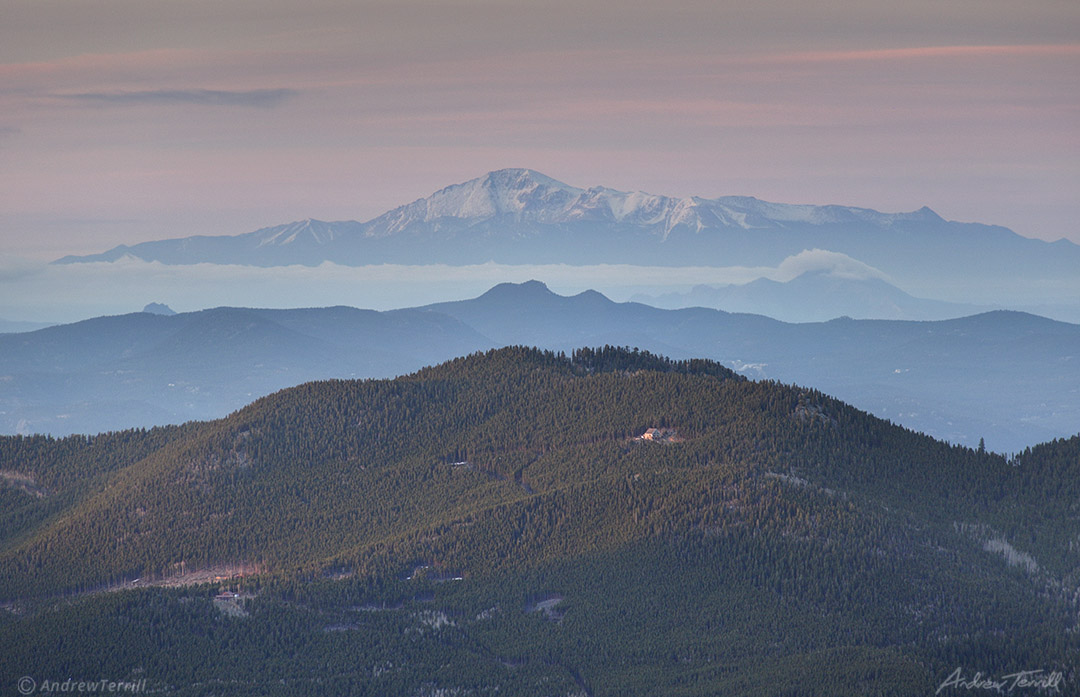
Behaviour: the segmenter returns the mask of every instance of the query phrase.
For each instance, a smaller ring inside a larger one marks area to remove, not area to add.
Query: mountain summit
[[[548,225],[571,225],[577,223],[604,223],[643,227],[663,238],[679,227],[693,231],[725,228],[760,229],[776,228],[792,223],[822,224],[861,221],[886,227],[898,221],[941,222],[941,218],[927,208],[912,213],[886,214],[866,209],[831,206],[812,206],[769,203],[750,197],[731,196],[712,199],[697,197],[671,197],[638,192],[625,192],[599,186],[583,189],[571,186],[530,169],[502,169],[470,181],[445,188],[428,197],[391,211],[367,223],[366,234],[372,236],[388,235],[404,231],[417,224],[434,224],[451,219],[479,225],[494,220],[504,223],[528,223]]]
[[[445,219],[456,219],[476,222],[505,217],[516,221],[559,222],[560,213],[581,195],[582,191],[534,171],[526,169],[503,169],[467,182],[450,186],[436,192],[429,197],[395,209],[371,221],[366,232],[370,235],[391,234],[402,231],[416,223],[432,223]]]

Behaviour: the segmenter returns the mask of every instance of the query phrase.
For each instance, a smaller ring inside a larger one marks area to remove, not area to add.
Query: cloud
[[[475,297],[498,283],[541,279],[559,294],[570,294],[593,288],[619,299],[643,291],[703,283],[746,282],[770,272],[773,268],[650,267],[627,265],[505,265],[490,263],[467,266],[430,265],[426,266],[382,265],[351,267],[325,263],[317,267],[292,266],[271,268],[205,264],[177,267],[127,258],[118,261],[64,265],[0,264],[0,318],[73,322],[87,317],[137,311],[149,301],[163,302],[179,312],[223,305],[258,307],[299,307],[347,305],[378,310],[420,305],[450,299]]]
[[[825,270],[835,273],[881,275],[877,270],[842,254],[812,249],[786,259],[775,267],[658,267],[622,264],[573,265],[563,264],[508,265],[492,263],[458,266],[440,264],[417,266],[389,264],[352,267],[325,262],[319,266],[260,267],[206,264],[172,266],[125,257],[113,263],[99,262],[64,265],[0,264],[0,317],[29,320],[72,321],[93,316],[137,311],[149,301],[163,302],[179,312],[223,305],[258,307],[300,307],[344,305],[383,310],[477,296],[500,282],[545,281],[556,293],[571,294],[595,288],[618,301],[638,293],[685,289],[698,284],[741,284],[763,277],[784,281],[810,270]]]
[[[0,286],[6,286],[6,284],[16,284],[30,278],[41,275],[46,272],[47,268],[42,266],[40,262],[16,256],[8,256],[0,265]]]
[[[239,90],[217,90],[201,89],[94,92],[59,95],[63,98],[85,102],[119,106],[144,104],[157,105],[187,104],[209,106],[272,108],[299,94],[299,91],[285,88],[271,89]]]
[[[1032,45],[951,45],[893,48],[887,49],[815,51],[780,54],[773,59],[785,62],[837,62],[860,61],[889,61],[919,59],[959,58],[1026,57],[1075,57],[1080,55],[1080,44],[1034,44]]]
[[[889,281],[889,277],[883,272],[845,254],[821,249],[806,250],[784,259],[773,272],[767,275],[772,279],[783,282],[789,281],[805,273],[812,272],[826,272],[830,277],[857,280],[879,279]]]

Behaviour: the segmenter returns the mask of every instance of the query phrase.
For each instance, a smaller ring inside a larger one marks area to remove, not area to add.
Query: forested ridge
[[[430,694],[691,695],[728,694],[930,694],[955,668],[1002,675],[1018,670],[1061,671],[1065,686],[1077,684],[1080,529],[1080,436],[1031,448],[1012,459],[943,443],[879,420],[811,389],[746,380],[713,361],[673,361],[641,351],[608,347],[564,354],[514,347],[458,359],[393,380],[313,382],[266,397],[220,421],[88,437],[0,439],[0,679],[7,690],[20,675],[140,678],[167,694]],[[168,588],[151,584],[224,568],[215,583]],[[663,443],[640,439],[648,428],[669,429]],[[239,598],[214,599],[220,590],[238,591]]]

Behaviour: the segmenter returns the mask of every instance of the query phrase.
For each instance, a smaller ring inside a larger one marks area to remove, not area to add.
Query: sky
[[[1073,0],[908,0],[699,1],[551,0],[212,0],[4,0],[0,24],[0,253],[8,259],[43,261],[153,239],[201,234],[235,234],[303,218],[366,220],[444,187],[504,167],[529,167],[576,186],[601,186],[679,196],[751,195],[779,202],[855,205],[894,213],[929,206],[946,218],[1004,225],[1027,237],[1080,240],[1080,2]]]

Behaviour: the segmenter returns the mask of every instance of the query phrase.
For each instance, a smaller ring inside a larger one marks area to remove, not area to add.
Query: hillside
[[[764,317],[697,308],[664,310],[636,303],[617,303],[594,291],[561,297],[538,281],[499,285],[476,298],[388,312],[341,307],[286,310],[221,308],[166,317],[144,313],[99,318],[24,334],[0,336],[0,433],[90,433],[218,418],[274,391],[319,378],[388,378],[476,351],[515,344],[561,351],[604,344],[634,346],[676,358],[707,357],[755,378],[774,379],[820,389],[886,419],[949,441],[974,447],[981,438],[995,452],[1016,452],[1037,443],[1073,434],[1080,419],[1080,373],[1072,367],[1080,357],[1080,326],[1020,313],[999,311],[939,322],[837,320],[793,325]]]
[[[1080,357],[1080,326],[1016,312],[998,311],[944,321],[926,322],[840,319],[819,323],[789,324],[765,317],[698,308],[663,310],[637,303],[616,303],[591,290],[570,297],[558,296],[538,281],[521,284],[501,284],[476,299],[430,305],[426,309],[453,317],[493,340],[494,345],[523,344],[570,352],[576,346],[605,344],[635,346],[677,358],[703,357],[716,360],[751,377],[795,383],[827,392],[878,416],[942,439],[974,447],[981,438],[997,452],[1016,452],[1036,443],[1073,434],[1080,419],[1080,374],[1073,366]]]
[[[0,433],[45,433],[63,435],[149,427],[222,417],[261,396],[311,380],[334,378],[389,377],[494,345],[489,340],[448,316],[406,310],[388,313],[345,307],[276,310],[226,307],[168,316],[144,312],[97,318],[23,334],[0,335]]]
[[[562,354],[508,347],[456,360],[394,380],[313,382],[266,397],[222,420],[183,427],[61,439],[7,437],[0,440],[4,519],[0,531],[0,680],[11,685],[21,675],[141,680],[164,694],[560,694],[613,695],[810,694],[927,695],[961,665],[967,674],[1042,669],[1073,686],[1078,653],[1076,597],[1080,437],[1032,448],[1010,463],[999,456],[944,444],[889,424],[815,391],[744,379],[715,362],[666,360],[644,352],[610,348]],[[167,588],[157,584],[215,578],[210,585]],[[639,439],[647,428],[664,429],[659,443]]]

